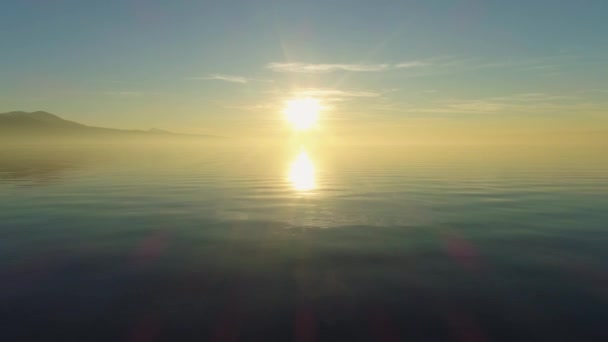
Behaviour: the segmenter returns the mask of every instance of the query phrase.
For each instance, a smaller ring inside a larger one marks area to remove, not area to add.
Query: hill
[[[158,129],[142,130],[126,130],[106,128],[90,126],[64,119],[56,115],[42,111],[31,112],[15,111],[14,112],[0,113],[0,139],[76,139],[100,139],[137,138],[141,139],[176,138],[209,138],[212,136],[198,135],[178,134]]]

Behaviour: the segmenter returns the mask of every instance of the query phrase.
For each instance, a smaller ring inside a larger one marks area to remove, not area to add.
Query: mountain
[[[89,126],[63,119],[56,115],[42,111],[31,112],[15,111],[14,112],[0,113],[0,138],[55,138],[107,138],[109,139],[122,138],[201,138],[211,136],[197,135],[178,134],[158,129],[142,130],[125,130],[105,128]]]
[[[65,120],[55,115],[43,111],[29,112],[16,111],[12,112],[0,114],[0,130],[14,129],[18,130],[23,129],[82,129],[87,127],[87,126],[74,122]]]

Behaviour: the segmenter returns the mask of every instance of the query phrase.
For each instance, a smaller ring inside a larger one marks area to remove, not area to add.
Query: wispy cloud
[[[247,104],[237,105],[233,104],[225,106],[226,108],[246,111],[257,112],[262,112],[277,111],[280,109],[278,104],[270,104],[266,103],[264,104]]]
[[[273,71],[278,72],[305,73],[325,73],[337,71],[366,72],[376,72],[389,70],[392,66],[389,64],[324,64],[302,63],[268,63],[267,68]]]
[[[554,56],[531,58],[509,58],[492,60],[476,58],[466,58],[451,56],[440,56],[414,60],[408,60],[397,63],[378,63],[374,64],[354,63],[339,64],[325,63],[314,63],[292,62],[285,63],[275,62],[267,64],[266,68],[275,72],[286,73],[329,73],[338,71],[361,72],[382,72],[401,69],[414,70],[419,70],[422,74],[413,74],[413,76],[425,76],[461,70],[516,68],[535,70],[551,70],[559,67],[558,62],[564,60],[566,56]]]
[[[256,112],[280,111],[284,101],[295,98],[304,98],[308,97],[320,99],[326,108],[333,109],[336,103],[346,101],[358,99],[366,99],[366,101],[372,100],[376,101],[382,99],[384,92],[376,92],[360,90],[347,90],[331,88],[302,88],[293,90],[282,89],[266,90],[271,99],[262,103],[254,104],[236,105],[232,104],[226,107],[228,108]]]
[[[604,89],[594,88],[596,89],[591,89],[581,90],[577,91],[577,93],[584,94],[608,94],[608,89]]]
[[[345,64],[303,63],[299,62],[285,63],[268,63],[267,68],[275,72],[294,73],[326,73],[338,71],[363,72],[380,72],[401,69],[414,69],[434,66],[441,58],[429,58],[431,59],[403,61],[398,63],[387,63],[367,64],[355,63]]]
[[[550,56],[531,57],[507,58],[492,60],[474,59],[465,64],[464,66],[472,69],[504,69],[537,70],[541,71],[558,69],[566,63],[576,60],[577,56],[565,55],[548,55]]]
[[[568,100],[575,100],[579,98],[579,97],[571,95],[555,95],[543,93],[522,93],[505,96],[497,97],[493,97],[488,100],[495,101],[503,101],[511,103],[530,102],[552,102]]]
[[[455,99],[442,101],[434,105],[428,106],[409,106],[401,111],[435,114],[483,114],[502,113],[506,112],[513,113],[534,113],[551,111],[576,110],[584,108],[590,108],[576,96],[556,95],[541,93],[524,93],[479,99]]]
[[[339,90],[337,89],[310,88],[308,89],[303,89],[295,91],[293,95],[300,97],[306,97],[329,98],[354,98],[358,97],[369,98],[380,97],[382,94],[376,92],[364,91]]]
[[[246,84],[252,82],[265,82],[272,83],[272,80],[266,80],[260,79],[250,78],[243,76],[234,75],[218,74],[211,74],[211,75],[199,77],[187,77],[186,80],[211,80],[227,82],[231,83]]]
[[[405,77],[422,77],[446,75],[456,72],[485,72],[485,70],[501,70],[499,69],[538,72],[551,72],[552,75],[556,75],[561,66],[575,59],[575,56],[555,55],[556,56],[497,58],[497,59],[456,56],[441,56],[399,63],[394,65],[394,69],[405,69],[408,71]]]
[[[218,74],[212,74],[212,75],[201,77],[189,77],[186,79],[191,80],[215,80],[233,83],[237,83],[244,84],[248,83],[254,80],[249,78],[241,76],[232,75]]]
[[[428,66],[431,64],[429,62],[421,61],[408,61],[406,62],[402,62],[395,65],[394,64],[394,68],[401,69],[416,68]]]

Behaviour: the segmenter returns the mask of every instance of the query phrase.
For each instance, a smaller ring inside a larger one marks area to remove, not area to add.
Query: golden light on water
[[[297,156],[295,160],[291,163],[289,171],[289,180],[291,183],[293,188],[298,191],[309,191],[315,189],[315,169],[313,161],[309,157],[306,151],[302,149]]]
[[[288,101],[283,111],[287,119],[295,129],[300,131],[307,130],[315,126],[318,120],[320,112],[322,108],[320,101],[313,98],[299,98]]]

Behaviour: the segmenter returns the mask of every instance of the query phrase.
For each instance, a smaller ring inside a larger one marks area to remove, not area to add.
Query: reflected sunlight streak
[[[315,189],[315,168],[313,162],[309,157],[307,153],[304,149],[301,149],[296,159],[291,163],[289,173],[289,180],[291,183],[293,188],[298,191],[309,191]]]

